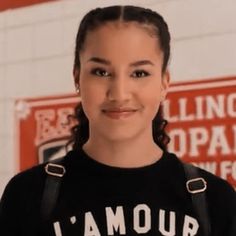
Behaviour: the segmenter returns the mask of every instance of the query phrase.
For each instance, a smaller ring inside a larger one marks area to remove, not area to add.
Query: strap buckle
[[[46,173],[53,176],[60,177],[60,178],[63,177],[66,171],[64,167],[64,166],[56,164],[50,163],[48,163],[45,167],[45,169]]]
[[[205,191],[207,187],[207,181],[206,183],[205,179],[200,177],[201,178],[196,178],[188,180],[186,183],[186,185],[188,192],[193,194],[200,193]]]

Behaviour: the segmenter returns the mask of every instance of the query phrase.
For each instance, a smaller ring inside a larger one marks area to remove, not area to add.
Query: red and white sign
[[[171,86],[168,96],[164,104],[164,111],[166,119],[169,121],[168,132],[171,139],[169,146],[169,150],[174,152],[181,158],[187,162],[193,163],[227,180],[236,187],[236,76],[230,78],[226,78],[185,83],[176,83]],[[62,155],[66,152],[62,147],[67,141],[70,134],[70,129],[75,124],[74,122],[68,123],[67,116],[73,113],[74,107],[80,100],[74,95],[20,100],[16,101],[16,109],[18,132],[19,168],[22,170],[55,157]]]
[[[68,141],[68,137],[70,136],[70,130],[76,123],[72,121],[69,123],[67,116],[73,114],[75,105],[80,101],[77,96],[72,95],[62,96],[20,100],[16,101],[16,112],[18,135],[18,142],[19,168],[21,171],[39,163],[47,161],[52,158],[55,158],[59,155],[63,155],[67,151],[63,148]]]
[[[191,162],[229,181],[236,187],[236,76],[229,78],[225,78],[198,82],[175,84],[171,87],[169,95],[165,103],[165,118],[170,122],[169,130],[169,134],[171,138],[171,142],[169,146],[170,151],[174,152],[180,157],[187,162]]]

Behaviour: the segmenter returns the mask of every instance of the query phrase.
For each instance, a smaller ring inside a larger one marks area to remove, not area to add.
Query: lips
[[[137,111],[136,109],[128,108],[112,108],[110,109],[103,109],[102,112],[107,116],[110,118],[115,119],[127,118],[135,114]]]

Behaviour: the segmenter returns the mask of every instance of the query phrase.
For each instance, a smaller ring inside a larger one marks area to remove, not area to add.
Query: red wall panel
[[[1,0],[0,3],[0,11],[6,10],[8,9],[12,9],[21,7],[28,6],[41,3],[52,1],[57,1],[55,0]]]

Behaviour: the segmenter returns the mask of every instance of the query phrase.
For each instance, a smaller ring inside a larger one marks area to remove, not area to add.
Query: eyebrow
[[[86,62],[94,62],[107,65],[110,65],[112,63],[110,61],[102,58],[97,57],[93,57],[91,58]]]
[[[139,60],[141,61],[137,61],[135,62],[130,64],[130,65],[135,67],[135,66],[150,65],[154,66],[154,64],[149,60]]]
[[[89,62],[93,62],[102,64],[107,65],[111,65],[111,62],[108,60],[98,57],[92,57],[87,61]],[[142,60],[138,61],[135,62],[131,63],[130,62],[130,66],[134,67],[139,66],[146,65],[150,65],[154,66],[154,63],[149,60]]]

